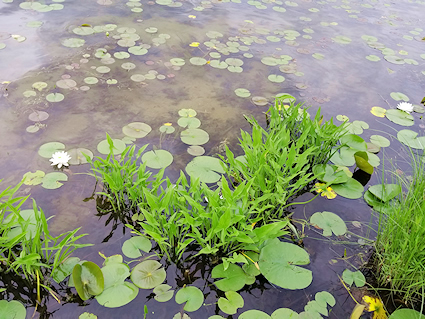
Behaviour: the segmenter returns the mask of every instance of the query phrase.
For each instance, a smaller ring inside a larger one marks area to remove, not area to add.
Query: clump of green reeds
[[[381,285],[386,287],[388,284],[395,293],[404,295],[405,301],[412,301],[418,298],[421,299],[425,285],[425,162],[425,158],[412,154],[412,175],[408,176],[404,174],[394,174],[396,183],[402,187],[403,191],[399,196],[398,199],[387,204],[385,208],[380,210],[378,233],[376,243],[376,248],[378,275],[378,279]]]

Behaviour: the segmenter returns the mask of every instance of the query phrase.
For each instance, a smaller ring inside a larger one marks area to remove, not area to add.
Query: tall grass
[[[425,166],[424,157],[420,157],[416,155],[412,154],[412,175],[408,176],[399,174],[395,174],[396,182],[402,187],[403,191],[399,196],[397,201],[393,201],[380,211],[378,233],[376,243],[376,251],[378,267],[378,280],[383,287],[388,285],[396,292],[404,295],[405,300],[420,299],[425,285]]]

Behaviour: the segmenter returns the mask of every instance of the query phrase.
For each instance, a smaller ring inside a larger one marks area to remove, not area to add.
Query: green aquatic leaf
[[[222,166],[222,162],[220,159],[208,156],[199,156],[194,158],[191,162],[188,163],[185,169],[188,175],[192,178],[199,178],[201,182],[208,183],[215,183],[221,178],[221,174],[224,174],[224,170]]]
[[[243,88],[239,88],[234,90],[235,94],[240,97],[247,97],[251,96],[251,92],[247,89]]]
[[[78,318],[79,319],[97,319],[99,318],[95,315],[91,313],[85,312],[81,314]]]
[[[201,129],[197,128],[192,129],[192,128],[185,130],[181,132],[180,137],[182,141],[186,144],[191,145],[202,145],[208,142],[209,140],[209,134],[205,131]]]
[[[46,96],[46,100],[52,103],[60,102],[64,100],[64,95],[60,93],[51,93]]]
[[[188,61],[194,65],[201,66],[206,64],[207,62],[207,60],[201,57],[193,57]]]
[[[196,129],[197,128],[201,125],[201,121],[198,119],[194,117],[181,117],[177,122],[178,125],[184,128],[192,129]]]
[[[278,240],[273,240],[261,249],[258,264],[261,272],[269,282],[280,287],[293,290],[298,289],[303,289],[309,286],[312,281],[312,272],[309,270],[298,266],[307,265],[310,261],[308,253],[297,245],[285,242],[281,242]]]
[[[201,146],[200,146],[193,145],[188,147],[187,152],[191,155],[196,156],[200,156],[204,154],[205,153],[205,149]]]
[[[350,287],[354,282],[357,288],[358,287],[359,288],[364,286],[366,282],[365,276],[359,271],[358,270],[354,272],[350,271],[349,269],[345,269],[342,274],[342,278],[346,284],[347,283]]]
[[[182,109],[178,111],[179,116],[184,117],[193,117],[197,115],[197,112],[195,110],[191,109]]]
[[[162,284],[166,277],[166,273],[164,269],[160,267],[162,266],[158,261],[152,260],[145,260],[134,267],[131,273],[131,279],[136,286],[143,289],[151,289]]]
[[[142,138],[149,134],[150,133],[152,129],[148,124],[140,122],[134,122],[128,124],[122,128],[122,132],[127,136],[135,138]]]
[[[269,319],[271,318],[268,314],[263,312],[259,310],[249,310],[244,312],[237,318],[240,319]],[[274,317],[273,319],[275,319]],[[281,319],[280,317],[279,319]]]
[[[95,84],[99,82],[98,78],[94,77],[86,77],[85,79],[84,77],[84,82],[87,84]]]
[[[310,223],[314,226],[323,229],[323,236],[331,236],[333,232],[334,236],[342,236],[347,232],[347,228],[345,222],[337,215],[331,212],[323,211],[325,212],[317,212],[312,215],[310,219]]]
[[[268,80],[275,83],[281,83],[285,81],[285,77],[284,77],[280,75],[272,74],[268,76]]]
[[[80,262],[80,258],[76,257],[69,257],[52,272],[52,278],[58,283],[62,282],[66,277],[70,276],[76,264]]]
[[[158,301],[159,302],[166,302],[170,300],[173,296],[175,291],[170,289],[173,288],[169,285],[165,284],[161,284],[153,289],[153,293],[155,294],[154,299]]]
[[[140,253],[140,249],[141,250],[145,252],[149,252],[152,248],[152,244],[150,240],[142,236],[135,236],[125,241],[122,246],[122,251],[125,256],[129,258],[133,258],[134,259],[142,256],[143,255]]]
[[[354,156],[356,162],[356,166],[363,171],[371,175],[372,175],[374,170],[372,165],[367,161],[369,161],[369,157],[367,152],[363,151],[359,151],[355,153]]]
[[[104,289],[104,279],[103,274],[100,268],[95,263],[88,261],[81,264],[76,264],[72,272],[74,284],[79,296],[83,300],[87,300],[93,295],[99,295]]]
[[[399,125],[406,126],[410,126],[414,125],[414,120],[413,116],[408,113],[401,110],[395,109],[389,109],[385,114],[386,117],[391,121]]]
[[[425,148],[425,136],[422,136],[418,137],[418,133],[410,130],[404,129],[406,130],[400,130],[397,134],[397,139],[402,143],[411,148],[416,149],[420,149],[424,150]]]
[[[147,152],[143,154],[141,159],[143,163],[146,163],[146,167],[147,166],[154,169],[159,169],[164,168],[170,165],[173,161],[173,155],[169,152],[165,150],[153,150]]]
[[[71,159],[69,160],[69,164],[74,165],[78,165],[87,163],[86,157],[84,155],[88,156],[91,160],[93,157],[93,153],[89,150],[85,148],[75,148],[73,149],[67,151],[67,152],[70,157],[71,155]]]
[[[387,62],[389,62],[393,64],[404,64],[405,62],[405,60],[404,59],[394,55],[385,55],[384,58]]]
[[[356,180],[352,178],[349,178],[347,182],[339,184],[332,185],[333,190],[339,195],[346,198],[352,199],[356,199],[361,198],[363,194],[364,188],[362,184]]]
[[[85,40],[84,39],[74,38],[69,38],[61,40],[61,44],[66,47],[75,48],[81,47],[85,44]]]
[[[14,300],[9,301],[5,300],[0,300],[0,319],[25,319],[26,317],[26,309],[24,305],[18,301]]]
[[[400,92],[393,92],[390,94],[391,98],[392,98],[396,101],[401,101],[408,102],[410,100],[409,97],[404,94]]]
[[[211,67],[219,69],[225,69],[229,67],[227,63],[223,61],[217,60],[211,60],[209,64]]]
[[[25,173],[23,177],[25,186],[26,185],[37,185],[41,184],[43,179],[46,173],[40,170],[36,170],[34,173],[30,172]]]
[[[224,269],[224,264],[220,264],[214,267],[211,273],[211,277],[215,279],[220,278],[223,278],[214,282],[217,288],[223,291],[237,291],[243,288],[246,284],[249,285],[255,282],[255,277],[247,274],[242,268],[235,264],[232,263],[228,265],[227,269]]]
[[[255,96],[251,98],[252,102],[257,105],[260,106],[264,106],[268,104],[269,102],[267,98],[260,96]]]
[[[176,303],[180,304],[185,303],[185,305],[183,309],[186,311],[191,312],[198,310],[202,305],[204,301],[204,296],[202,292],[199,288],[192,286],[185,286],[185,287],[177,291],[175,298]]]
[[[386,138],[380,135],[372,135],[370,138],[371,143],[372,143],[380,147],[386,147],[390,146],[390,141]]]
[[[368,191],[372,194],[377,198],[383,202],[387,202],[394,198],[400,194],[402,190],[400,185],[394,184],[377,184],[379,185],[374,185],[369,187]]]
[[[298,319],[299,317],[298,313],[288,308],[280,308],[276,310],[271,314],[271,319],[284,319],[282,318],[289,319]]]
[[[242,308],[244,305],[244,301],[243,299],[237,292],[233,291],[226,291],[225,294],[226,298],[220,297],[218,300],[218,305],[220,309],[221,310],[225,313],[231,315],[236,314],[238,308]]]
[[[345,36],[339,35],[331,39],[338,43],[343,44],[347,44],[351,43],[352,40],[349,37]]]
[[[61,181],[67,181],[69,177],[65,174],[61,172],[52,172],[45,175],[42,180],[42,187],[48,189],[56,189],[62,186],[64,184],[59,182]]]
[[[365,141],[359,136],[354,134],[346,134],[342,137],[341,137],[340,141],[342,145],[346,145],[351,148],[357,150],[365,151],[367,150],[367,146]]]
[[[367,58],[365,59],[368,59],[370,61],[376,62],[381,60],[378,56],[374,55],[369,55],[365,57]]]
[[[148,51],[145,47],[139,46],[132,46],[128,48],[128,52],[132,54],[137,56],[142,55],[144,55],[148,53]]]
[[[65,145],[63,143],[57,142],[49,142],[40,146],[38,153],[41,157],[47,158],[51,158],[53,154],[54,153],[58,151],[63,150],[65,149]]]
[[[425,315],[422,314],[415,310],[406,308],[404,309],[399,309],[395,311],[390,315],[389,319],[425,319]]]
[[[186,64],[184,63],[186,63],[184,59],[180,58],[172,58],[171,60],[170,58],[170,63],[175,66],[182,66]]]
[[[353,134],[362,134],[364,129],[368,129],[369,127],[369,125],[365,122],[356,120],[350,123],[346,123],[345,129],[350,133]]]
[[[112,151],[113,155],[117,155],[122,153],[125,149],[126,145],[122,140],[118,139],[112,139],[113,147],[112,146]],[[110,147],[110,146],[107,139],[105,139],[98,143],[97,148],[98,152],[105,155],[109,154],[111,152]]]

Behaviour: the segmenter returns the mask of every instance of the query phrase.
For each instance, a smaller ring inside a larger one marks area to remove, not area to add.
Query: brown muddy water
[[[414,104],[419,104],[424,95],[425,80],[424,1],[372,1],[330,0],[326,1],[296,0],[172,1],[68,0],[36,1],[4,0],[0,3],[0,166],[1,188],[18,183],[26,172],[54,172],[48,159],[37,154],[40,146],[48,142],[62,142],[67,150],[84,147],[98,156],[97,145],[107,134],[116,139],[125,138],[121,128],[132,122],[144,122],[152,127],[152,133],[133,142],[139,146],[146,144],[168,150],[175,159],[165,173],[172,178],[194,157],[186,152],[187,146],[173,135],[167,135],[162,142],[159,127],[168,122],[178,131],[178,110],[195,109],[202,129],[209,133],[209,141],[203,146],[207,154],[213,155],[221,150],[224,144],[237,150],[237,140],[241,129],[250,130],[242,115],[253,115],[262,121],[264,112],[278,93],[290,93],[315,111],[320,107],[326,118],[345,115],[354,120],[365,121],[370,126],[361,135],[367,142],[372,134],[382,134],[394,143],[379,157],[395,158],[403,151],[402,145],[393,137],[402,127],[370,113],[371,107],[396,108],[397,102],[391,92],[402,92]],[[350,200],[338,196],[335,200],[317,199],[314,204],[296,208],[294,218],[307,219],[316,211],[332,211],[346,221],[351,235],[331,241],[314,229],[306,229],[305,249],[310,253],[311,262],[306,268],[313,270],[313,283],[306,289],[297,292],[281,289],[261,280],[242,292],[246,304],[237,314],[249,309],[259,309],[271,314],[276,308],[287,307],[300,312],[317,291],[330,291],[338,299],[328,318],[347,318],[354,305],[338,277],[350,265],[361,266],[371,247],[357,243],[360,237],[375,236],[370,230],[371,210],[362,199]],[[81,226],[81,232],[90,234],[82,240],[96,245],[76,252],[76,256],[102,264],[98,252],[108,255],[121,253],[121,245],[131,235],[120,224],[108,242],[101,242],[111,231],[112,224],[105,226],[106,217],[98,218],[95,200],[82,201],[93,194],[95,179],[84,174],[89,171],[89,165],[72,165],[64,171],[68,179],[59,189],[46,189],[39,185],[23,185],[21,194],[30,194],[49,216],[56,216],[49,222],[55,235]],[[163,305],[152,299],[151,292],[141,290],[137,298],[124,307],[113,309],[102,307],[94,299],[83,303],[70,300],[59,304],[52,298],[34,313],[35,318],[76,318],[83,312],[92,312],[100,318],[142,318],[144,304],[149,308],[148,318],[171,318],[183,308],[173,300]],[[189,316],[203,319],[218,313],[217,294],[210,278],[200,279],[202,270],[196,270],[194,285],[201,287],[206,295],[205,305]],[[167,283],[176,288],[182,283],[182,270],[169,265]],[[423,135],[424,121],[416,112],[414,125],[409,128]],[[24,300],[25,290],[4,298]],[[34,307],[28,300],[27,318],[32,318]],[[48,119],[33,118],[42,111],[47,113]],[[380,177],[373,176],[369,184],[377,182]]]

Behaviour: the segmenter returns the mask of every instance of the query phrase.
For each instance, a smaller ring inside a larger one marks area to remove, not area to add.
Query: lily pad
[[[188,147],[187,152],[191,155],[196,156],[200,156],[204,154],[205,153],[205,149],[201,146],[193,145]]]
[[[288,308],[280,308],[276,310],[271,314],[271,319],[284,319],[282,318],[289,319],[298,319],[299,317],[298,313]]]
[[[80,262],[80,258],[76,257],[69,257],[58,267],[52,272],[52,278],[58,283],[62,282],[63,280],[71,274],[76,264]]]
[[[365,276],[359,271],[357,271],[353,272],[348,269],[346,269],[343,271],[342,278],[346,284],[347,283],[350,287],[354,282],[356,286],[357,287],[359,288],[364,286],[366,282]]]
[[[135,236],[125,241],[122,246],[122,251],[125,256],[129,258],[133,258],[134,259],[142,256],[143,255],[140,253],[140,249],[141,250],[145,252],[149,252],[151,250],[152,246],[151,241],[148,239],[142,236]]]
[[[126,135],[130,137],[137,138],[141,138],[145,137],[148,133],[150,133],[152,129],[148,124],[140,122],[135,122],[128,124],[122,128],[122,132]]]
[[[381,118],[385,117],[386,109],[385,109],[381,107],[380,107],[375,106],[371,108],[371,113],[376,116]]]
[[[285,77],[284,77],[280,75],[272,74],[268,76],[268,80],[275,83],[281,83],[285,81]]]
[[[85,40],[84,39],[74,38],[68,38],[61,41],[61,44],[66,47],[75,48],[81,47],[85,44]]]
[[[350,179],[345,183],[332,185],[333,190],[339,195],[346,198],[352,199],[356,199],[361,198],[363,194],[364,188],[362,184],[356,180],[352,178],[348,178]]]
[[[142,162],[146,162],[146,166],[147,166],[154,169],[159,169],[164,168],[170,165],[173,161],[173,155],[169,152],[165,150],[153,150],[147,152],[143,154],[142,158]]]
[[[40,146],[38,153],[41,157],[47,158],[51,158],[53,154],[54,153],[61,150],[65,149],[65,145],[63,143],[57,142],[49,142]]]
[[[222,164],[220,159],[208,156],[199,156],[194,158],[191,162],[188,163],[185,169],[188,175],[192,178],[199,178],[201,182],[208,183],[215,183],[221,178],[221,174],[224,174],[224,170],[221,164]]]
[[[414,124],[414,120],[413,116],[408,113],[401,110],[395,109],[388,109],[385,115],[390,121],[399,125],[406,126],[411,126]]]
[[[323,229],[323,235],[328,237],[332,235],[332,232],[336,236],[342,236],[347,232],[347,228],[345,222],[337,215],[331,212],[323,211],[325,212],[317,212],[312,215],[310,219],[310,223],[314,226],[319,227],[317,228]]]
[[[269,319],[271,318],[268,314],[263,312],[259,310],[255,310],[255,309],[253,310],[249,310],[242,313],[238,318],[239,319]]]
[[[285,242],[281,242],[275,239],[261,249],[258,263],[261,272],[268,281],[273,284],[283,288],[292,290],[299,289],[303,289],[309,286],[312,281],[312,272],[309,270],[298,266],[301,265],[307,265],[310,261],[308,253],[303,249],[296,245]]]
[[[25,186],[26,185],[36,185],[41,184],[43,179],[46,173],[40,170],[36,170],[34,173],[30,172],[25,173],[23,177]]]
[[[126,146],[126,145],[122,140],[118,139],[112,139],[113,145],[112,149],[112,153],[115,155],[120,154],[125,150]],[[102,154],[108,155],[110,152],[110,146],[107,139],[100,141],[97,146],[97,150]]]
[[[61,172],[52,172],[47,174],[43,177],[42,183],[41,187],[48,189],[56,189],[62,186],[64,184],[59,182],[61,181],[67,181],[69,177],[65,174]]]
[[[154,288],[159,285],[162,284],[166,277],[166,273],[164,269],[160,267],[162,266],[158,261],[152,260],[145,260],[134,267],[131,273],[131,279],[136,286],[143,289],[150,289]]]
[[[404,94],[400,92],[393,92],[390,94],[391,98],[392,98],[396,101],[401,101],[408,102],[410,99]]]
[[[139,46],[133,46],[128,48],[128,52],[134,55],[140,56],[138,55],[144,55],[148,53],[148,51],[145,47]]]
[[[397,133],[397,137],[400,142],[411,148],[416,149],[425,149],[425,136],[422,136],[418,137],[418,133],[410,130],[404,129],[406,130],[402,130]]]
[[[174,66],[182,66],[186,64],[184,63],[186,63],[184,59],[180,58],[172,58],[171,60],[170,58],[170,63]]]
[[[268,104],[269,103],[267,98],[260,96],[253,96],[255,97],[251,97],[253,98],[251,99],[253,103],[259,106],[264,106]]]
[[[26,309],[24,305],[18,301],[14,300],[9,301],[5,300],[0,300],[0,319],[25,319],[26,317]]]
[[[93,314],[88,312],[85,312],[81,314],[78,318],[79,319],[98,319],[98,317],[97,316]]]
[[[237,292],[233,291],[226,291],[225,294],[226,298],[220,297],[218,300],[218,305],[220,309],[221,310],[225,313],[231,315],[236,314],[238,308],[242,308],[244,305],[244,301],[243,299]]]
[[[201,66],[206,64],[207,62],[207,60],[201,57],[193,57],[188,61],[194,65]]]
[[[46,100],[53,103],[60,102],[64,100],[64,95],[60,93],[51,93],[46,96]]]
[[[390,315],[389,319],[425,319],[425,315],[421,314],[418,312],[412,309],[408,309],[406,308],[404,309],[399,309],[395,311]]]
[[[72,274],[75,287],[79,295],[82,300],[87,300],[93,295],[98,295],[103,292],[104,286],[104,279],[103,274],[100,268],[94,262],[87,261],[81,264],[75,264]]]
[[[175,300],[178,304],[186,303],[183,309],[186,311],[191,312],[198,310],[202,305],[204,301],[204,296],[202,292],[199,288],[192,286],[185,286],[185,287],[181,289],[176,293]]]
[[[28,115],[29,120],[36,122],[40,122],[45,120],[48,119],[49,115],[47,112],[41,111],[35,111]]]
[[[353,149],[358,150],[365,151],[367,150],[367,146],[365,141],[359,136],[354,134],[347,134],[340,138],[340,140],[341,144],[346,145]]]
[[[182,131],[180,136],[182,141],[183,142],[189,145],[202,145],[208,142],[209,140],[209,134],[205,131],[201,129],[197,128],[191,129],[193,128],[191,128],[183,131]]]
[[[370,137],[370,141],[374,144],[380,147],[386,147],[390,146],[390,141],[386,138],[380,135],[373,135]]]
[[[68,155],[72,157],[71,158],[68,162],[72,165],[76,165],[85,164],[88,162],[83,154],[87,155],[90,159],[93,159],[93,153],[89,150],[85,148],[75,148],[67,151]]]
[[[153,289],[153,293],[155,294],[154,299],[158,301],[159,302],[166,302],[170,300],[173,296],[175,291],[170,289],[173,288],[169,285],[165,284],[161,284]]]
[[[179,116],[184,117],[193,117],[197,115],[197,112],[195,110],[191,109],[180,109],[178,112]]]
[[[384,202],[387,202],[399,195],[401,192],[401,186],[397,184],[377,184],[379,185],[374,185],[372,186],[368,189],[370,193],[372,193],[375,197]]]
[[[175,128],[173,126],[169,125],[162,125],[159,129],[160,132],[162,133],[171,134],[175,132]]]
[[[182,117],[177,121],[178,125],[184,128],[193,129],[197,128],[201,125],[201,121],[198,119],[194,117]]]
[[[214,267],[211,273],[211,277],[215,279],[223,278],[214,282],[218,289],[225,291],[237,291],[243,288],[245,284],[249,285],[255,282],[255,277],[247,274],[242,268],[235,264],[229,264],[227,269],[224,269],[224,264],[220,264]]]
[[[237,96],[242,97],[249,97],[251,94],[249,90],[247,89],[241,88],[237,88],[239,89],[235,89],[235,91],[234,91]]]

